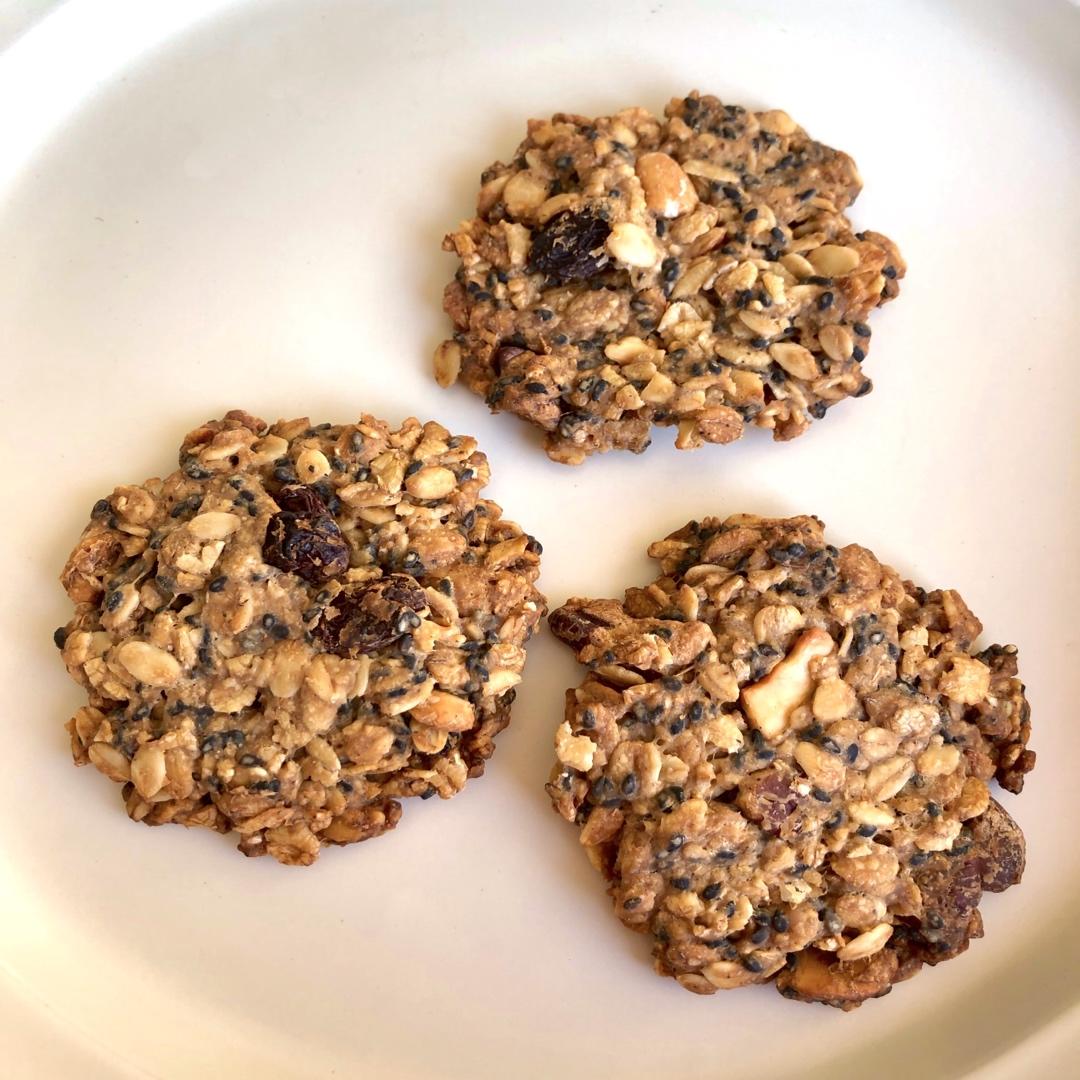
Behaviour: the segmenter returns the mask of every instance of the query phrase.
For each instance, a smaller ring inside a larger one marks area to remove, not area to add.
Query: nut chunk
[[[1012,645],[972,651],[979,623],[953,590],[925,592],[857,545],[835,548],[812,516],[776,520],[740,515],[692,522],[649,547],[660,573],[646,588],[629,588],[622,600],[572,598],[550,615],[549,626],[589,670],[580,686],[567,692],[564,716],[555,733],[555,763],[547,789],[558,814],[576,825],[591,862],[605,876],[618,918],[651,938],[656,969],[693,993],[709,994],[771,980],[789,998],[850,1010],[927,966],[955,957],[984,932],[979,906],[984,893],[1017,884],[1024,868],[1024,836],[989,790],[995,774],[1007,790],[1018,790],[1035,757],[1026,747],[1031,722]]]
[[[396,429],[367,414],[351,425],[311,425],[306,418],[269,424],[236,410],[187,434],[180,451],[180,468],[168,477],[120,487],[98,502],[61,578],[76,611],[55,637],[70,675],[86,690],[87,702],[68,723],[73,756],[121,785],[128,816],[153,826],[172,822],[238,833],[240,851],[294,865],[310,865],[324,846],[360,842],[395,828],[404,797],[451,797],[482,770],[506,724],[529,638],[543,616],[545,600],[535,587],[541,546],[481,495],[490,471],[474,440],[410,418]]]
[[[742,700],[747,719],[768,739],[778,739],[785,730],[789,716],[795,708],[805,703],[813,691],[815,684],[810,672],[810,665],[812,660],[830,655],[836,648],[828,632],[815,627],[801,635],[790,654],[775,667],[766,678],[742,690]]]

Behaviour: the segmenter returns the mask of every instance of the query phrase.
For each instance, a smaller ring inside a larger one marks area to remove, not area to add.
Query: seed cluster
[[[788,996],[851,1008],[919,969],[959,954],[982,929],[977,906],[983,889],[998,891],[1018,881],[1024,865],[1023,836],[987,786],[994,780],[1018,793],[1035,757],[1027,748],[1029,714],[1012,645],[972,649],[982,626],[954,590],[925,592],[857,545],[834,548],[814,517],[773,520],[741,516],[692,523],[649,548],[662,574],[646,588],[629,588],[623,601],[574,599],[552,613],[550,627],[590,670],[583,684],[567,694],[566,716],[556,735],[557,762],[548,789],[558,813],[579,826],[581,842],[607,879],[617,914],[627,926],[652,935],[657,969],[698,994],[771,980]]]
[[[545,601],[535,587],[541,546],[479,494],[489,479],[488,463],[472,438],[452,436],[441,425],[408,420],[397,430],[367,415],[349,426],[311,425],[306,418],[269,425],[243,412],[232,412],[187,434],[180,451],[180,468],[164,480],[121,486],[98,504],[61,577],[76,614],[55,636],[68,670],[90,698],[68,725],[74,757],[121,783],[129,816],[152,825],[174,822],[239,833],[241,852],[301,865],[313,863],[323,845],[363,841],[395,826],[403,797],[450,797],[481,772],[505,724],[525,658],[524,645],[543,616]]]
[[[495,163],[483,174],[476,215],[443,242],[462,262],[443,299],[456,333],[435,352],[436,378],[447,386],[459,376],[495,410],[511,411],[547,431],[546,450],[557,461],[576,464],[595,451],[647,448],[652,425],[676,426],[679,449],[738,439],[747,423],[772,430],[775,439],[793,439],[845,397],[863,397],[872,386],[861,370],[870,348],[869,312],[896,295],[906,267],[893,242],[875,232],[853,232],[845,213],[862,186],[850,157],[812,140],[781,110],[756,113],[696,93],[670,102],[661,121],[639,107],[594,120],[561,112],[548,121],[533,121],[511,164]]]

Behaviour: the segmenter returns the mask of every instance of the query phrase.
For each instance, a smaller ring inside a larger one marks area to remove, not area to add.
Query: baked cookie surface
[[[187,434],[180,451],[180,468],[165,479],[120,487],[99,502],[61,577],[76,614],[55,636],[68,670],[90,698],[69,723],[74,758],[121,783],[128,815],[152,825],[174,822],[237,832],[244,855],[269,854],[283,863],[308,865],[325,845],[362,841],[395,827],[404,797],[452,796],[482,770],[507,722],[528,639],[546,610],[537,588],[540,545],[479,494],[490,478],[487,460],[471,437],[453,436],[439,424],[408,419],[397,430],[366,414],[356,424],[312,426],[306,418],[272,424],[236,410]]]
[[[1033,764],[1028,708],[1013,646],[973,647],[982,626],[953,589],[926,593],[857,545],[836,549],[813,517],[773,520],[741,516],[692,523],[649,547],[662,572],[647,588],[629,588],[623,601],[573,599],[550,614],[550,627],[590,669],[583,685],[567,693],[566,716],[556,735],[557,762],[547,789],[559,814],[580,826],[580,840],[607,880],[617,916],[628,926],[651,935],[656,968],[694,992],[704,993],[773,980],[784,995],[850,1009],[928,965],[956,956],[983,933],[978,904],[983,890],[999,891],[1019,881],[1024,865],[1024,836],[990,792],[991,781],[1017,793]]]
[[[462,262],[443,299],[456,333],[435,352],[435,377],[445,386],[459,377],[495,411],[510,411],[547,431],[546,450],[557,461],[576,464],[592,453],[614,449],[645,450],[654,425],[677,427],[678,448],[737,440],[747,424],[770,429],[777,440],[793,439],[840,400],[872,389],[861,369],[870,347],[869,312],[897,295],[906,268],[894,243],[876,232],[853,232],[844,211],[858,195],[862,183],[850,157],[813,140],[783,111],[751,112],[696,93],[670,101],[661,120],[639,107],[596,120],[561,112],[548,121],[531,121],[511,164],[496,163],[483,173],[476,214],[443,242]]]

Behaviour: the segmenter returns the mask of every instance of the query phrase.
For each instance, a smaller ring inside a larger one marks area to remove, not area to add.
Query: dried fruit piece
[[[314,631],[327,650],[343,657],[366,654],[391,644],[420,624],[418,613],[428,607],[424,590],[407,574],[391,574],[375,581],[346,586],[331,602]]]
[[[590,208],[575,212],[568,211],[555,216],[534,236],[529,261],[529,271],[543,273],[554,282],[561,284],[588,279],[600,271],[608,262],[605,246],[610,230],[609,224]]]
[[[345,572],[349,565],[349,551],[339,527],[320,496],[313,488],[303,485],[291,485],[282,488],[275,498],[281,510],[269,520],[263,548],[263,558],[269,564],[293,573],[312,583],[327,581]]]

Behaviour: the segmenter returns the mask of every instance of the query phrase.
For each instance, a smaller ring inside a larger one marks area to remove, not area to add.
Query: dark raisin
[[[558,609],[549,616],[549,626],[553,633],[575,651],[579,651],[589,644],[594,631],[607,628],[609,623],[587,611],[569,607],[564,607]]]
[[[349,567],[349,549],[339,528],[320,496],[308,486],[297,485],[282,488],[275,498],[281,510],[270,519],[263,546],[263,556],[266,562],[283,570],[294,573],[310,583],[319,583],[344,573]]]
[[[529,263],[529,271],[542,273],[559,284],[587,279],[599,272],[608,261],[604,246],[610,232],[610,226],[589,208],[574,212],[567,211],[557,215],[533,237]]]
[[[419,621],[415,613],[426,608],[425,593],[412,577],[401,574],[391,574],[375,581],[348,586],[331,601],[314,630],[315,635],[327,650],[341,656],[351,656],[373,652],[389,645],[405,635]]]
[[[492,366],[497,374],[502,375],[507,364],[517,356],[527,351],[520,347],[513,345],[502,345],[494,351],[492,358]]]

